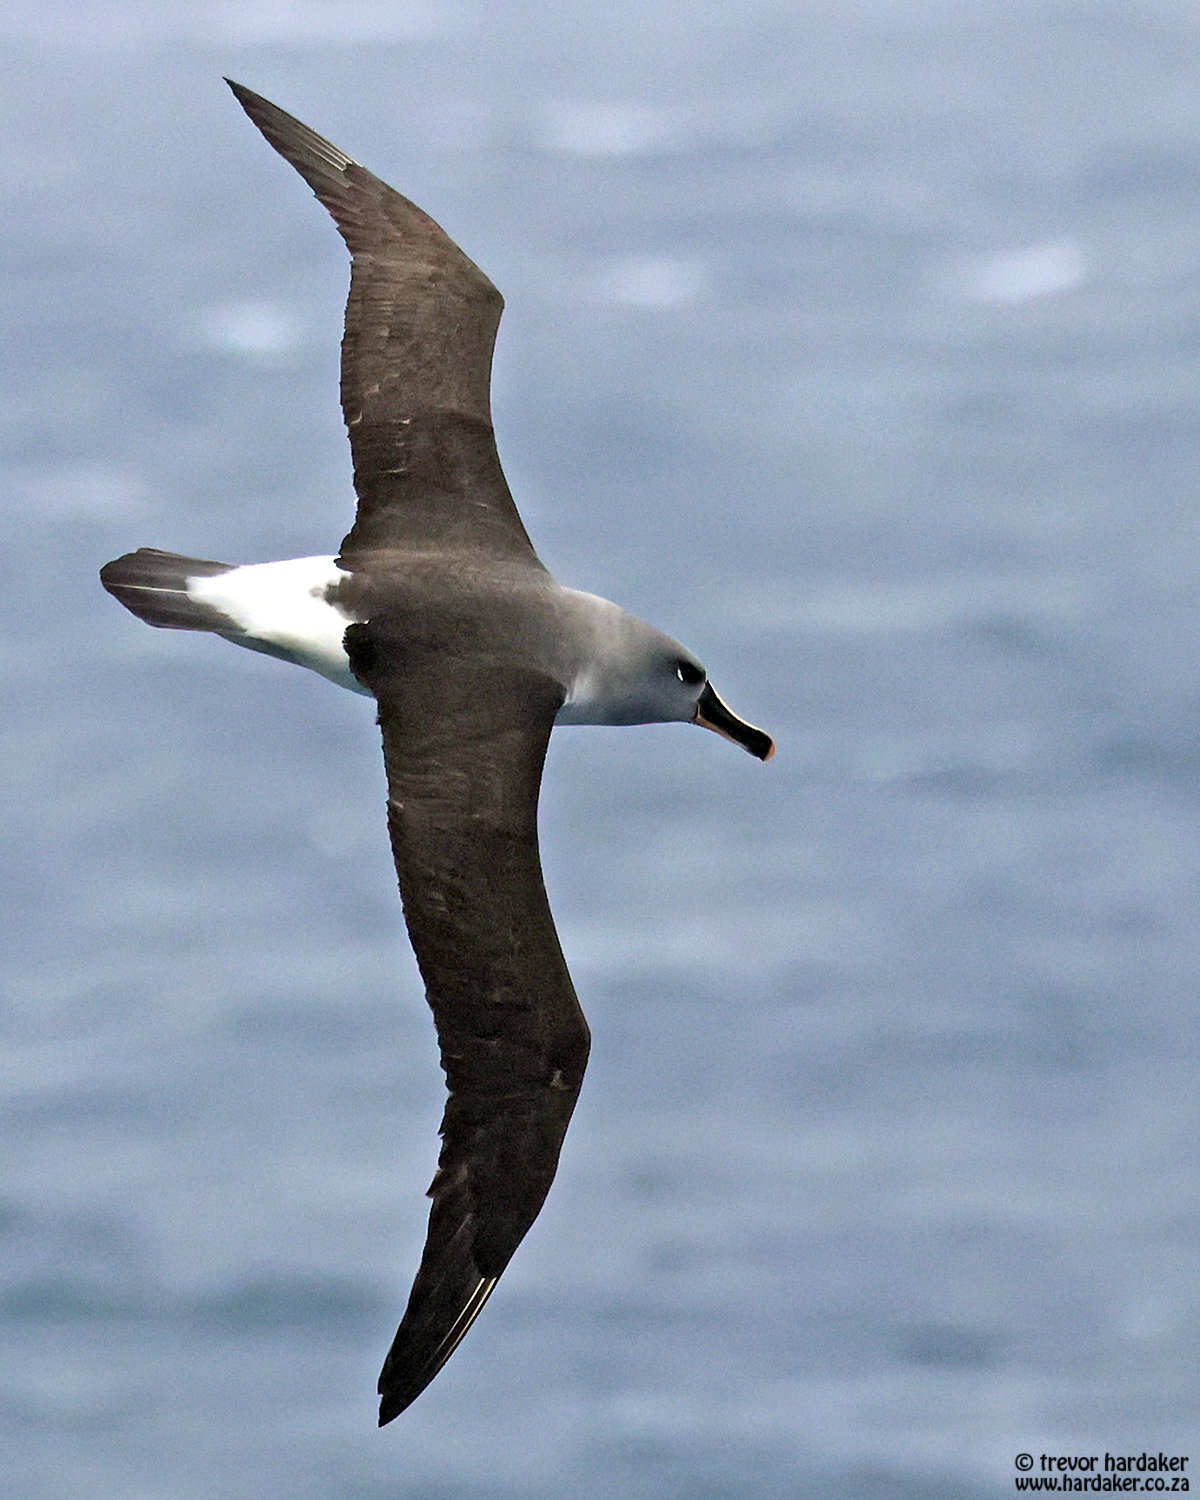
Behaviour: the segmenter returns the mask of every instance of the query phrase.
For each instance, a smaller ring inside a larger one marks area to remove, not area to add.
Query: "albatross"
[[[357,517],[337,556],[236,566],[143,547],[104,566],[101,582],[129,611],[156,627],[213,632],[239,645],[305,666],[376,701],[387,778],[387,820],[406,924],[432,1010],[448,1089],[426,1241],[411,1293],[379,1380],[381,1427],[409,1406],[442,1368],[480,1312],[547,1196],[584,1074],[590,1037],[556,934],[538,858],[537,805],[544,758],[554,724],[694,723],[719,733],[765,762],[774,752],[771,737],[733,714],[714,691],[699,660],[678,642],[609,601],[560,585],[539,562],[499,466],[490,413],[490,371],[503,298],[489,280],[428,215],[312,130],[256,93],[226,79],[250,119],[328,209],[352,256],[342,349],[341,400],[352,455]]]

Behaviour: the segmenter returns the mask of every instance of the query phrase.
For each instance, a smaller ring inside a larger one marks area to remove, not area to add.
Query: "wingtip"
[[[379,1428],[384,1427],[402,1413],[410,1403],[406,1402],[402,1403],[390,1397],[383,1397],[380,1402],[378,1421]]]
[[[264,97],[226,76],[224,80],[251,121],[271,139],[268,129],[273,117],[291,118]]]
[[[418,1291],[421,1285],[421,1272],[414,1286],[414,1295],[417,1299],[417,1319],[413,1319],[413,1299],[402,1321],[380,1374],[378,1391],[381,1398],[378,1425],[382,1427],[406,1410],[428,1386],[448,1361],[488,1300],[500,1276],[481,1276],[472,1269],[472,1284],[466,1296],[452,1298],[456,1313],[448,1329],[440,1335],[436,1330],[445,1325],[437,1318],[438,1306],[424,1305]]]
[[[253,122],[261,129],[265,129],[264,122],[276,120],[289,121],[293,118],[269,100],[228,77],[223,78],[230,88],[238,102]],[[303,130],[308,130],[298,121],[293,122]]]
[[[441,1364],[434,1369],[426,1372],[416,1381],[410,1381],[385,1387],[382,1375],[378,1391],[380,1396],[378,1422],[378,1426],[382,1428],[408,1409],[424,1391],[440,1370]]]
[[[356,165],[351,157],[292,115],[261,95],[226,77],[225,81],[248,117],[270,143],[300,174],[332,214],[345,238],[354,216],[347,220],[341,196],[346,186],[344,175],[346,169]]]
[[[418,1397],[432,1378],[432,1374],[414,1388],[412,1383],[405,1385],[397,1384],[390,1387],[385,1386],[382,1373],[378,1390],[380,1399],[379,1404],[378,1425],[381,1429],[404,1412]]]

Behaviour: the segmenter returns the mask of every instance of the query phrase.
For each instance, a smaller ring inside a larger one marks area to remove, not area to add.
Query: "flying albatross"
[[[388,787],[388,824],[406,922],[433,1013],[448,1090],[426,1242],[409,1301],[380,1377],[380,1426],[402,1412],[437,1374],[474,1321],[546,1198],[584,1073],[590,1038],[557,938],[538,860],[536,809],[548,737],[555,723],[691,722],[717,731],[764,761],[774,752],[771,737],[735,716],[714,692],[699,661],[680,644],[607,600],[560,586],[534,552],[500,468],[490,416],[490,366],[503,301],[498,291],[431,218],[323,138],[262,97],[230,81],[237,99],[271,145],[300,173],[332,216],[353,257],[341,364],[341,400],[352,452],[358,513],[338,555],[236,567],[143,547],[103,567],[103,586],[142,620],[159,627],[211,631],[243,646],[296,662],[377,701]]]

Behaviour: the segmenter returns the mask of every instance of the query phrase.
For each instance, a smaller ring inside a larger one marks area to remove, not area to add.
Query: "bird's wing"
[[[490,412],[490,370],[503,299],[491,282],[428,215],[292,116],[242,86],[227,80],[245,111],[275,149],[297,169],[332,216],[353,256],[342,351],[341,397],[351,445],[358,504],[355,526],[343,542],[340,562],[353,570],[355,555],[392,550],[468,551],[537,565],[537,559],[506,484],[495,448]]]
[[[356,578],[360,620],[344,637],[353,672],[378,700],[389,789],[389,826],[407,924],[435,1019],[449,1091],[426,1246],[406,1311],[381,1374],[381,1424],[400,1413],[434,1377],[470,1326],[544,1201],[583,1076],[589,1039],[549,912],[537,849],[536,812],[541,771],[551,727],[564,695],[562,684],[529,667],[468,604],[465,616],[435,595],[412,608],[412,578],[421,558],[459,558],[462,574],[509,565],[541,572],[499,467],[489,419],[490,362],[503,299],[489,281],[425,214],[295,119],[238,85],[230,85],[253,121],[328,207],[353,256],[342,365],[342,398],[353,454],[359,514],[338,559]]]
[[[560,948],[543,884],[537,845],[536,809],[542,766],[562,687],[539,673],[473,652],[464,656],[414,641],[410,622],[389,627],[386,618],[349,629],[346,641],[355,673],[373,690],[379,703],[388,784],[390,833],[406,921],[434,1016],[449,1092],[426,1245],[407,1308],[380,1376],[381,1426],[409,1405],[438,1372],[468,1329],[540,1208],[550,1187],[586,1063],[590,1036]]]

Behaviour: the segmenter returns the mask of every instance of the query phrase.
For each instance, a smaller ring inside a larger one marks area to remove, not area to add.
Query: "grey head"
[[[567,675],[567,696],[557,715],[558,723],[625,725],[662,722],[692,722],[721,734],[763,761],[772,757],[775,745],[769,735],[733,714],[710,685],[705,668],[693,653],[662,631],[601,597],[563,588],[560,595],[563,638],[578,641],[582,655]]]

